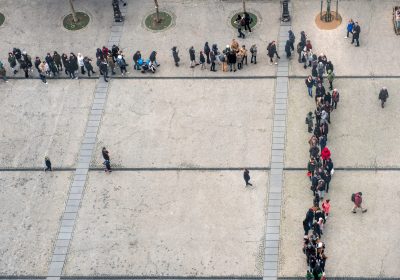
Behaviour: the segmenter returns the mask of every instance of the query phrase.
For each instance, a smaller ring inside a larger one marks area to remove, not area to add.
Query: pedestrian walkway
[[[263,280],[277,280],[278,274],[279,249],[280,235],[281,211],[283,181],[284,159],[285,144],[286,126],[287,108],[289,73],[288,59],[286,57],[284,48],[288,37],[288,31],[291,30],[291,22],[281,22],[278,43],[278,53],[282,55],[278,63],[277,74],[275,89],[275,103],[273,123],[271,161],[270,177],[268,195],[268,202],[265,239],[264,244],[264,259]]]
[[[86,127],[84,138],[81,144],[78,161],[71,186],[69,192],[57,237],[55,243],[51,260],[47,276],[47,280],[59,280],[62,274],[64,265],[66,260],[70,244],[73,237],[73,233],[79,210],[83,196],[91,159],[94,151],[97,135],[106,101],[109,85],[101,76],[96,87],[94,99],[91,109]],[[108,43],[109,49],[113,44],[118,45],[122,35],[123,26],[123,22],[114,22],[111,29],[111,34]],[[121,7],[121,12],[124,17],[126,13],[126,7]]]

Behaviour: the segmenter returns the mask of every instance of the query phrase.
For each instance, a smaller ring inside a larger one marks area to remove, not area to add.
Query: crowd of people
[[[88,75],[88,77],[96,73],[93,66],[93,59],[80,53],[76,54],[72,52],[68,54],[55,51],[47,53],[42,59],[38,56],[34,57],[16,47],[8,53],[8,61],[11,71],[14,76],[20,71],[24,73],[25,78],[31,78],[35,68],[39,76],[43,83],[47,84],[47,78],[56,78],[61,77],[63,71],[68,78],[77,79],[81,75]],[[256,44],[252,44],[249,49],[243,44],[239,43],[236,39],[232,39],[231,43],[227,45],[221,51],[216,43],[210,46],[207,41],[198,54],[193,46],[189,47],[188,55],[190,63],[190,67],[193,68],[200,65],[201,70],[209,70],[215,72],[219,70],[225,72],[233,72],[244,69],[248,64],[248,58],[250,55],[250,64],[257,64],[257,60],[258,48]],[[115,76],[118,68],[122,76],[128,74],[128,64],[122,51],[118,46],[114,45],[110,49],[105,46],[96,49],[95,60],[96,65],[101,76],[103,76],[106,82],[109,77],[109,73]],[[148,72],[155,73],[160,65],[157,61],[157,51],[152,51],[148,59],[143,58],[140,51],[136,51],[133,56],[133,71],[137,70],[144,74]],[[275,41],[271,41],[267,46],[267,51],[270,65],[279,63],[276,61],[280,59]],[[291,51],[295,50],[293,45],[295,38],[292,32],[287,43],[286,53],[289,58],[291,55]],[[178,47],[174,46],[172,49],[172,56],[175,66],[179,67],[181,59],[180,59]],[[0,60],[0,77],[7,82],[7,78],[5,65]]]
[[[318,56],[314,55],[311,42],[303,31],[297,48],[301,50],[299,59],[299,63],[304,63],[304,68],[311,67],[311,74],[305,80],[308,95],[312,98],[315,91],[315,111],[308,113],[305,120],[309,131],[312,135],[308,142],[309,146],[309,161],[307,167],[307,175],[310,181],[310,186],[313,196],[312,206],[309,208],[303,221],[304,237],[303,252],[306,256],[307,269],[306,278],[317,280],[325,279],[325,267],[327,259],[325,252],[325,244],[323,241],[323,235],[330,212],[330,200],[326,196],[329,192],[331,179],[334,172],[334,167],[329,148],[327,148],[329,127],[331,123],[331,114],[337,107],[339,100],[339,91],[333,88],[333,81],[332,76],[334,68],[333,65],[323,53]],[[329,89],[325,89],[324,83],[329,85]]]

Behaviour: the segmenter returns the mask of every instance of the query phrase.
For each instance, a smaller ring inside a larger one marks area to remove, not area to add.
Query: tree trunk
[[[159,11],[158,0],[154,0],[155,4],[156,14],[156,22],[159,23],[161,22],[159,14]]]
[[[336,3],[336,20],[339,20],[338,7],[338,2],[340,1],[337,0]]]
[[[72,0],[69,0],[69,2],[73,18],[74,23],[77,23],[78,21],[75,10],[73,5]]]
[[[242,0],[243,6],[243,12],[246,12],[245,1],[246,0]]]

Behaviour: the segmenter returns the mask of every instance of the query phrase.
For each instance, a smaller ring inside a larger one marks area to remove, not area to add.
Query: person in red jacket
[[[363,211],[361,212],[364,213],[368,210],[367,209],[362,207],[362,192],[359,192],[354,194],[354,205],[352,211],[354,213],[356,213],[356,209],[359,208]]]
[[[326,162],[329,158],[330,159],[331,154],[330,150],[326,147],[324,147],[321,152],[321,157],[323,160],[324,166]]]

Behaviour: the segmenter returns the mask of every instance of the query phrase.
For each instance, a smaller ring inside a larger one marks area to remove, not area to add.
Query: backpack
[[[297,45],[297,53],[299,53],[299,55],[302,51],[303,49],[303,45],[300,41]]]
[[[251,47],[249,51],[251,51],[249,52],[253,54],[254,52],[254,51],[253,47]]]
[[[351,196],[351,201],[354,202],[355,202],[355,195],[357,194],[353,193]]]
[[[243,18],[240,20],[240,24],[241,26],[245,26],[246,24],[245,18]]]

